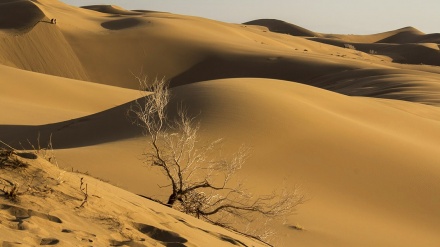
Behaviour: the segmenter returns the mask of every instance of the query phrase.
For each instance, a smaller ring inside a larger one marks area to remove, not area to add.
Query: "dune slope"
[[[53,75],[82,80],[89,80],[88,74],[65,38],[56,25],[50,23],[50,19],[45,16],[36,23],[32,23],[33,27],[28,32],[16,34],[8,32],[2,34],[0,26],[0,52],[1,64],[17,68]],[[19,5],[14,7],[21,8]],[[14,13],[16,10],[10,10]]]
[[[436,153],[440,138],[440,110],[436,107],[390,100],[350,97],[295,83],[262,79],[230,79],[191,84],[173,89],[175,103],[183,100],[193,114],[200,114],[204,139],[226,138],[229,148],[237,147],[243,142],[253,147],[254,151],[242,174],[250,187],[257,191],[264,191],[277,186],[278,182],[284,178],[290,186],[301,185],[311,200],[301,207],[297,215],[287,219],[288,224],[277,226],[283,244],[299,242],[309,246],[321,246],[327,244],[338,246],[386,246],[390,244],[409,247],[422,242],[428,246],[439,240],[435,229],[439,229],[438,198],[434,195],[439,190],[437,180],[440,175]],[[74,121],[70,124],[63,123],[35,127],[27,126],[15,127],[11,130],[4,126],[2,136],[6,136],[10,133],[23,133],[23,137],[36,135],[39,131],[42,137],[52,133],[54,146],[59,149],[56,154],[67,166],[107,178],[136,193],[151,195],[166,195],[166,191],[141,181],[149,181],[153,184],[163,184],[161,176],[154,172],[148,172],[140,160],[144,141],[136,127],[130,125],[123,114],[125,105],[115,109]],[[298,232],[290,228],[299,225],[306,230]],[[399,236],[403,232],[412,232],[405,237]],[[21,135],[12,135],[15,139]]]
[[[140,15],[141,13],[139,12],[126,10],[118,6],[112,5],[91,5],[89,6],[83,6],[82,8],[88,9],[101,12],[104,13],[119,15]]]
[[[252,25],[263,26],[267,27],[270,31],[279,33],[283,33],[296,36],[315,37],[319,37],[322,35],[317,33],[298,26],[290,23],[285,22],[280,20],[272,19],[258,19],[260,20],[255,20],[247,22],[243,24]]]
[[[418,97],[398,97],[401,99],[437,105],[436,101],[417,101],[433,91],[415,90],[413,88],[426,88],[426,84],[437,89],[431,82],[432,78],[438,76],[440,69],[426,66],[407,67],[404,71],[399,71],[403,65],[387,62],[392,60],[396,62],[414,63],[439,64],[439,51],[434,43],[427,44],[394,46],[383,46],[365,45],[359,50],[346,49],[316,42],[300,37],[270,32],[252,26],[229,24],[196,17],[183,16],[166,13],[137,11],[133,13],[114,6],[94,6],[88,7],[102,12],[72,7],[57,1],[42,0],[34,3],[47,17],[57,17],[58,24],[39,23],[28,34],[17,37],[5,36],[3,52],[0,48],[0,57],[4,57],[5,64],[29,70],[127,88],[137,89],[138,85],[135,77],[143,74],[153,77],[164,77],[171,80],[173,86],[214,79],[245,77],[271,78],[298,82],[315,86],[326,85],[313,81],[317,78],[346,71],[368,70],[372,85],[381,85],[381,80],[373,80],[381,77],[381,69],[396,69],[396,74],[409,74],[408,80],[402,77],[396,78],[403,84],[412,83],[415,87],[398,87],[402,94],[418,94]],[[394,36],[401,33],[423,34],[412,28],[405,28],[400,30],[367,36],[337,36],[333,42],[340,42],[339,46],[349,38],[356,42],[367,41],[374,42]],[[381,94],[383,87],[372,87],[361,82],[357,84],[358,77],[352,77],[352,86],[370,93],[353,95],[369,96],[375,88],[374,97],[393,98],[393,94]],[[346,82],[332,81],[333,86],[323,88],[341,93],[351,91],[343,88]],[[305,32],[302,28],[291,26],[296,30]],[[417,70],[423,70],[430,73],[419,74]],[[415,76],[419,78],[416,82],[410,78]],[[270,24],[277,20],[264,20]],[[371,50],[379,54],[366,54]],[[114,11],[122,11],[116,17]]]
[[[0,30],[10,32],[11,34],[15,34],[25,32],[33,27],[40,21],[44,18],[44,13],[35,5],[30,1],[22,1],[6,0],[2,0],[0,3]]]
[[[8,117],[3,117],[0,124],[23,125],[37,125],[63,121],[70,119],[74,119],[96,113],[133,100],[141,96],[138,91],[114,87],[81,81],[24,71],[0,65],[0,100],[1,104],[0,111],[0,115]]]
[[[28,167],[22,168],[3,167],[3,162],[0,165],[1,182],[3,190],[8,190],[15,184],[19,184],[18,190],[20,194],[14,199],[6,199],[2,191],[0,199],[0,245],[5,246],[36,246],[43,245],[66,246],[203,246],[211,245],[218,246],[268,246],[260,242],[248,239],[243,236],[206,223],[106,183],[100,180],[85,175],[61,170],[46,160],[31,153],[15,152],[8,159],[18,159],[20,163]],[[4,158],[2,149],[0,155]]]
[[[140,129],[132,125],[126,114],[131,102],[139,97],[137,76],[159,77],[171,80],[172,101],[168,112],[172,115],[177,104],[183,102],[192,116],[201,121],[201,142],[221,138],[226,139],[221,153],[227,156],[244,143],[252,147],[253,153],[240,175],[255,194],[269,192],[284,180],[289,187],[300,186],[309,199],[295,214],[276,226],[276,246],[378,246],[436,246],[440,241],[439,186],[440,172],[438,149],[440,142],[440,71],[438,34],[425,34],[412,27],[371,35],[342,35],[320,34],[285,22],[267,19],[250,24],[230,24],[202,18],[150,11],[132,11],[109,5],[100,5],[77,8],[56,0],[20,1],[0,0],[0,140],[19,149],[46,147],[51,140],[59,166],[70,171],[75,170],[105,179],[134,193],[163,199],[169,196],[169,188],[158,186],[166,183],[161,173],[147,168],[142,155],[147,140]],[[85,208],[75,209],[81,199],[78,174],[65,173],[66,179],[58,179],[63,172],[39,159],[28,162],[43,175],[50,188],[43,198],[34,193],[25,194],[23,204],[14,204],[0,198],[0,238],[4,245],[72,242],[77,247],[79,239],[102,245],[157,246],[259,245],[252,241],[205,224],[86,176],[91,197]],[[15,176],[0,168],[0,178],[11,180]],[[10,11],[23,15],[19,22],[11,22]],[[152,231],[163,233],[168,240],[157,237]],[[283,33],[272,32],[273,26],[281,29]],[[50,23],[51,17],[58,20],[56,26]],[[356,49],[345,49],[346,44],[352,44]],[[61,203],[58,198],[67,198],[67,203]]]

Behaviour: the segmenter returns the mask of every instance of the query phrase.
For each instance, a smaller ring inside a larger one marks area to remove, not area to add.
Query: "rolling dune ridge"
[[[34,246],[42,243],[64,246],[76,246],[87,243],[96,246],[266,246],[262,242],[206,223],[155,203],[137,195],[167,198],[170,189],[157,186],[166,182],[160,172],[147,168],[142,159],[146,141],[139,128],[130,123],[127,114],[128,107],[140,97],[136,75],[170,80],[172,99],[167,112],[172,115],[179,104],[186,105],[189,114],[201,122],[201,141],[224,139],[223,153],[228,154],[244,143],[252,148],[252,155],[239,174],[255,194],[270,191],[284,181],[290,188],[299,187],[308,199],[295,213],[276,226],[276,246],[437,246],[440,242],[440,196],[440,155],[440,34],[426,34],[412,27],[371,35],[344,35],[319,33],[279,20],[263,19],[240,24],[225,23],[202,18],[145,10],[128,10],[112,5],[96,5],[77,8],[55,0],[0,0],[0,140],[17,149],[30,149],[28,142],[44,146],[51,140],[58,167],[41,158],[31,159],[17,151],[14,156],[30,165],[22,175],[0,168],[0,181],[16,181],[41,192],[22,194],[20,203],[14,203],[0,196],[0,240],[3,246]],[[80,185],[81,176],[88,183],[90,196],[85,207],[75,208],[83,201]],[[40,180],[28,183],[31,171],[41,173]],[[9,13],[23,15],[19,22],[12,22]],[[108,181],[115,186],[74,171],[78,171]],[[57,19],[56,25],[49,22],[53,18]]]

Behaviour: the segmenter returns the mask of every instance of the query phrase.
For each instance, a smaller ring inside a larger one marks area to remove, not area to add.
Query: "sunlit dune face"
[[[197,204],[186,208],[194,217],[179,212],[185,198],[204,203],[221,197],[214,192],[184,193],[174,188],[166,176],[168,171],[157,169],[162,154],[170,162],[195,161],[212,165],[217,158],[232,157],[245,145],[250,153],[234,174],[248,191],[240,194],[248,199],[267,194],[281,187],[304,195],[305,203],[297,206],[293,214],[271,223],[269,229],[277,233],[271,243],[276,246],[436,246],[440,241],[439,181],[440,111],[440,34],[431,34],[409,27],[368,35],[349,35],[320,33],[282,20],[260,19],[241,24],[227,23],[200,17],[153,11],[129,10],[113,5],[71,6],[52,0],[24,1],[0,0],[0,245],[9,246],[63,245],[130,246],[266,246],[261,242],[203,221]],[[165,149],[152,153],[151,132],[136,125],[130,113],[134,106],[142,112],[142,103],[152,95],[152,91],[139,91],[139,86],[159,80],[169,82],[169,99],[163,113],[167,116],[160,132]],[[198,131],[194,142],[183,142],[175,121],[181,108]],[[211,180],[216,173],[204,168],[191,170],[191,166],[183,174],[207,174]],[[163,203],[179,201],[181,206],[172,208],[153,202],[151,197]],[[252,224],[248,229],[264,229],[262,220],[257,228]],[[219,139],[223,141],[214,147],[206,145]],[[207,186],[202,178],[189,186],[197,184]],[[190,150],[182,156],[175,150]],[[197,156],[198,152],[205,152],[212,156]],[[172,174],[179,174],[179,169],[173,166]]]

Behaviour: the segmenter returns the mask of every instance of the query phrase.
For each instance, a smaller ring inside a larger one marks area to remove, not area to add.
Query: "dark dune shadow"
[[[221,240],[232,244],[238,246],[247,246],[242,242],[240,241],[225,235],[221,234],[220,233],[220,238]]]
[[[165,245],[168,246],[186,246],[182,244],[187,242],[187,239],[186,239],[182,237],[178,234],[177,233],[158,228],[150,225],[139,223],[135,223],[134,226],[137,229],[141,232],[154,239],[160,241],[167,244]]]
[[[133,240],[122,241],[114,240],[110,240],[109,242],[110,246],[121,246],[138,247],[144,247],[145,245],[141,243],[136,242]]]
[[[35,148],[45,148],[49,142],[52,135],[53,148],[71,148],[94,145],[141,136],[141,129],[131,123],[127,116],[127,111],[130,103],[122,105],[102,112],[79,118],[61,122],[43,125],[0,125],[0,140],[17,149],[34,149],[29,143],[30,141]]]
[[[17,156],[27,159],[37,159],[38,157],[35,153],[27,152],[19,152],[21,153],[17,153]]]
[[[54,149],[62,149],[82,147],[95,145],[134,138],[138,138],[143,136],[141,128],[132,123],[134,116],[129,116],[127,112],[132,102],[127,103],[98,113],[83,117],[66,121],[42,125],[0,125],[0,140],[18,150],[24,149],[29,150],[36,148],[46,148],[51,140]],[[175,110],[178,105],[181,101],[181,98],[173,99],[174,95],[170,102],[170,106],[167,111],[170,118],[174,119],[177,114]]]
[[[186,245],[181,243],[166,243],[166,247],[186,247]]]
[[[323,35],[320,34],[296,25],[281,20],[273,19],[257,19],[259,20],[255,20],[243,23],[243,24],[248,25],[254,25],[263,26],[267,27],[270,31],[284,34],[288,34],[294,36],[314,37],[314,36],[318,37]]]
[[[58,239],[52,238],[44,238],[40,241],[40,245],[55,245],[59,243],[60,241]]]
[[[90,5],[86,6],[81,6],[81,8],[87,9],[103,13],[110,14],[115,14],[129,16],[137,16],[142,15],[142,13],[134,11],[127,10],[122,8],[118,6],[112,5]]]
[[[303,82],[308,81],[321,74],[325,74],[337,71],[346,70],[352,67],[348,65],[338,65],[317,60],[308,62],[301,59],[290,57],[276,57],[254,56],[251,55],[245,56],[241,55],[232,55],[227,59],[220,57],[213,56],[209,57],[180,74],[171,79],[171,85],[173,87],[201,81],[230,78],[264,78],[275,79],[299,82]],[[320,73],[317,73],[317,68],[320,68]]]
[[[0,210],[5,210],[9,212],[12,215],[16,217],[16,219],[21,220],[29,218],[33,216],[41,218],[52,222],[61,224],[62,220],[58,217],[31,210],[32,209],[27,209],[11,205],[5,204],[0,204]]]
[[[438,80],[438,75],[425,72],[409,70],[382,69],[359,69],[349,64],[333,64],[322,61],[313,60],[309,61],[296,60],[295,58],[285,57],[268,58],[260,57],[246,57],[242,56],[236,59],[231,59],[227,60],[219,57],[209,57],[180,74],[171,79],[171,86],[175,87],[196,82],[218,79],[233,78],[266,78],[283,80],[296,82],[316,87],[350,96],[359,96],[390,99],[396,99],[433,105],[440,105],[440,100],[438,92],[440,85],[431,81]],[[396,79],[402,76],[410,76],[418,80],[414,80],[404,79],[407,81],[396,83]]]
[[[107,29],[112,30],[118,30],[130,28],[137,26],[141,23],[138,19],[134,18],[124,18],[126,19],[115,20],[102,23],[101,22],[101,26]]]
[[[7,29],[26,30],[33,27],[33,26],[46,16],[44,14],[36,5],[29,1],[0,1],[0,29]]]

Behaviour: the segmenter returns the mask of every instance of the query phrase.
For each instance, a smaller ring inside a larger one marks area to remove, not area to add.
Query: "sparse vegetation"
[[[25,168],[29,165],[28,164],[23,162],[17,158],[16,151],[12,149],[10,149],[0,148],[0,169],[16,169]]]
[[[80,179],[80,190],[84,197],[82,201],[82,202],[78,208],[80,208],[84,206],[88,201],[88,189],[87,184],[84,184],[84,179],[82,176]]]
[[[350,44],[344,44],[344,47],[348,49],[355,50],[356,50],[355,46]]]
[[[16,150],[2,141],[0,141],[0,142],[3,146],[4,147],[0,147],[0,169],[8,169],[6,168],[14,169],[25,168],[29,165],[28,164],[18,159],[18,154],[17,150]]]
[[[33,152],[21,151],[15,149],[1,141],[0,142],[4,147],[0,148],[0,171],[3,170],[0,177],[0,192],[2,192],[4,197],[9,200],[15,202],[19,202],[19,196],[26,194],[45,196],[51,189],[46,182],[42,175],[43,171],[39,168],[31,167],[26,161],[26,159],[37,159],[37,154]],[[13,178],[11,180],[11,173]]]
[[[58,167],[58,164],[53,147],[52,140],[52,133],[49,137],[46,147],[43,147],[40,142],[40,134],[39,132],[36,141],[36,147],[31,141],[27,140],[27,141],[30,146],[35,152],[35,153],[41,157],[42,157]]]
[[[17,170],[25,169],[29,165],[26,163],[21,161],[17,156],[17,151],[4,143],[0,142],[8,148],[0,148],[0,169],[4,169]],[[3,197],[9,200],[14,202],[18,202],[20,193],[19,192],[19,187],[17,183],[0,177],[0,190],[3,194]]]
[[[216,154],[217,148],[221,140],[216,140],[205,145],[201,145],[201,141],[198,135],[200,124],[190,117],[184,107],[180,106],[177,110],[177,117],[171,120],[166,111],[170,96],[166,80],[155,80],[150,86],[147,82],[147,78],[138,78],[144,96],[133,104],[129,111],[130,119],[144,130],[144,134],[148,139],[148,146],[144,154],[145,162],[150,166],[163,172],[168,184],[162,187],[170,189],[170,195],[164,204],[217,225],[234,229],[260,239],[264,239],[270,235],[268,229],[258,228],[253,223],[269,222],[275,219],[291,214],[294,208],[304,201],[304,197],[295,190],[282,189],[267,195],[254,195],[248,191],[237,176],[237,172],[241,170],[249,154],[249,148],[242,146],[230,158],[220,157]],[[146,90],[153,93],[149,95]]]
[[[0,190],[3,194],[4,197],[9,200],[14,202],[18,202],[19,198],[18,185],[14,183],[4,179],[2,179],[3,188],[0,188]],[[3,184],[3,181],[7,182],[9,184],[5,185]]]

